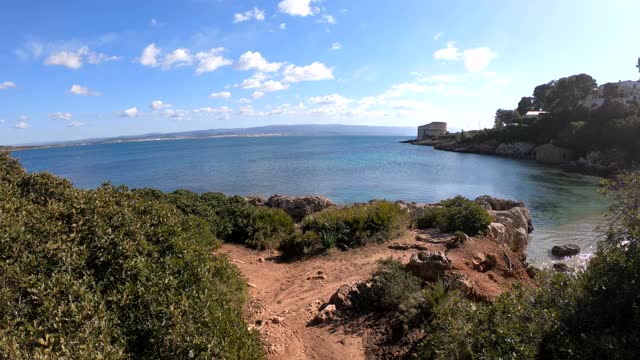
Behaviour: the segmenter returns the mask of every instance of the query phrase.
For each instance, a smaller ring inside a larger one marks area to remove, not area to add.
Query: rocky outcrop
[[[246,196],[248,197],[244,197],[244,199],[248,204],[260,207],[260,206],[264,206],[266,202],[266,200],[264,197],[260,196]]]
[[[532,158],[533,152],[535,148],[535,144],[526,142],[517,142],[513,143],[503,143],[498,146],[495,151],[497,155],[521,159],[528,159]]]
[[[405,210],[409,214],[412,219],[416,219],[423,216],[426,209],[435,206],[430,204],[425,204],[413,202],[409,202],[400,200],[395,202],[401,209]]]
[[[624,159],[624,155],[621,151],[611,150],[606,152],[594,151],[590,152],[585,156],[574,161],[569,164],[568,169],[601,176],[608,176],[626,167],[622,159]]]
[[[307,215],[329,208],[336,206],[332,201],[325,197],[321,196],[297,196],[275,195],[268,199],[265,205],[272,208],[281,209],[291,216],[296,221],[300,221]]]
[[[493,219],[489,229],[489,236],[498,243],[507,245],[513,252],[523,253],[528,241],[528,234],[533,231],[533,227],[531,223],[531,217],[528,209],[524,207],[524,203],[494,198],[489,196],[483,196],[476,199],[475,201],[487,210]]]
[[[554,256],[561,257],[565,257],[577,255],[580,251],[581,250],[579,246],[574,244],[567,244],[563,245],[557,245],[552,247],[551,251]]]
[[[420,251],[420,252],[412,254],[409,262],[406,266],[406,269],[414,275],[426,281],[434,281],[443,276],[446,271],[451,269],[451,262],[443,251],[432,252],[424,251]]]
[[[331,297],[328,303],[334,305],[337,310],[342,311],[349,309],[353,306],[354,299],[360,294],[362,288],[365,288],[369,285],[361,281],[358,282],[347,284],[342,285]]]

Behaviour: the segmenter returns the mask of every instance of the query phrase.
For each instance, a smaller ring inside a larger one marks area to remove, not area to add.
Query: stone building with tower
[[[447,122],[431,122],[431,123],[424,125],[418,127],[417,140],[424,140],[430,138],[441,136],[447,134]]]

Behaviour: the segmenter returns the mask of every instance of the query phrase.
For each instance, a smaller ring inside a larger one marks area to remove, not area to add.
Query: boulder
[[[552,247],[551,251],[554,256],[561,257],[565,257],[577,255],[580,251],[581,250],[579,246],[574,244],[567,244],[563,245],[557,245]]]
[[[327,198],[322,196],[297,196],[275,195],[268,199],[266,206],[277,209],[281,209],[291,216],[296,221],[300,221],[307,215],[335,206],[333,202]]]
[[[328,304],[323,307],[320,310],[314,319],[317,323],[322,323],[327,321],[332,320],[336,317],[336,306],[332,304]]]
[[[535,148],[535,144],[531,143],[523,142],[517,142],[513,143],[503,143],[498,146],[495,151],[497,155],[505,156],[515,158],[523,159],[532,157],[533,151]]]
[[[569,268],[567,264],[563,263],[554,263],[552,267],[553,267],[553,269],[559,272],[568,272],[569,270]]]
[[[362,282],[354,282],[356,283],[346,284],[342,285],[331,297],[329,301],[330,304],[334,305],[337,310],[343,311],[348,309],[352,307],[353,301],[360,293],[360,289],[362,286],[366,286],[366,284]]]
[[[473,294],[473,285],[471,281],[466,277],[462,274],[450,272],[444,275],[443,280],[444,284],[446,284],[449,289],[454,290],[458,290],[462,295],[467,296]]]
[[[244,197],[244,199],[248,204],[260,207],[260,206],[264,206],[266,201],[264,197],[260,196],[247,196],[249,197]]]
[[[522,202],[518,202],[494,198],[489,196],[482,196],[474,200],[479,204],[485,208],[493,218],[493,221],[489,228],[490,237],[498,243],[507,245],[512,251],[520,253],[523,252],[528,241],[528,234],[533,231],[533,227],[531,223],[531,217],[529,211]]]
[[[421,217],[424,215],[425,209],[435,206],[433,205],[413,202],[409,202],[400,200],[395,202],[399,207],[407,212],[412,219],[416,219]]]
[[[443,277],[445,271],[451,269],[451,262],[446,256],[445,252],[441,251],[433,252],[425,251],[421,251],[412,255],[409,262],[406,266],[407,271],[426,281],[433,281]]]
[[[480,272],[486,272],[494,268],[497,264],[497,258],[496,254],[492,253],[486,254],[479,253],[474,256],[472,263],[474,269]]]

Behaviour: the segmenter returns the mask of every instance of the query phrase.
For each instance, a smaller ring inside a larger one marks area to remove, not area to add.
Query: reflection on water
[[[568,173],[532,162],[487,156],[439,151],[426,147],[397,143],[404,138],[390,137],[265,137],[261,138],[229,138],[108,144],[22,151],[14,153],[30,171],[49,171],[69,179],[80,188],[93,188],[106,181],[135,188],[154,187],[167,191],[184,188],[199,192],[212,191],[244,195],[270,195],[276,193],[295,195],[321,194],[339,203],[363,202],[374,198],[399,199],[421,202],[434,202],[460,194],[472,198],[485,194],[524,201],[531,211],[535,228],[528,250],[529,261],[540,264],[551,260],[549,250],[555,244],[573,242],[585,249],[594,242],[593,230],[605,205],[597,192],[598,178]]]

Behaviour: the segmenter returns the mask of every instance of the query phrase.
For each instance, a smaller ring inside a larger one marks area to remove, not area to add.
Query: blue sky
[[[514,108],[521,96],[530,95],[535,85],[560,77],[585,72],[595,77],[598,83],[639,78],[635,66],[640,50],[637,26],[640,4],[637,0],[489,1],[276,0],[270,1],[208,0],[155,1],[87,0],[36,1],[26,0],[2,0],[0,7],[0,143],[5,145],[148,133],[256,126],[274,124],[329,123],[414,126],[432,121],[447,121],[452,126],[468,129],[491,126],[496,108]]]

